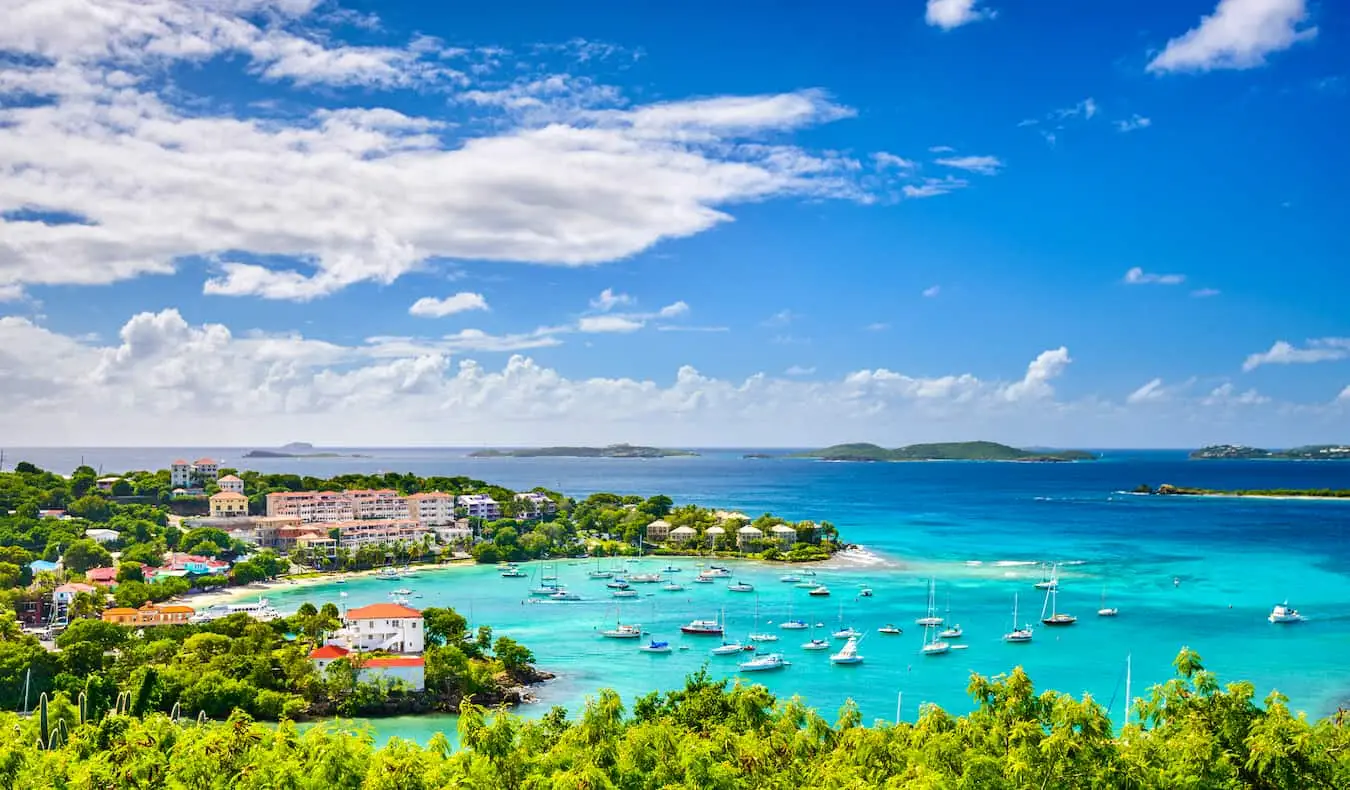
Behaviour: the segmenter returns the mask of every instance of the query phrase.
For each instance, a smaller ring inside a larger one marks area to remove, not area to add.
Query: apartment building
[[[536,518],[556,512],[557,504],[552,498],[542,493],[533,491],[517,493],[514,498],[521,506],[521,515],[530,518]]]
[[[453,524],[456,518],[455,503],[455,496],[442,492],[425,492],[411,495],[407,497],[408,517],[427,527],[443,526]]]
[[[456,498],[456,506],[465,511],[467,516],[474,518],[480,518],[488,520],[494,520],[501,517],[500,505],[491,497],[483,494],[475,494],[471,495],[461,495]]]
[[[248,499],[244,494],[233,491],[223,490],[209,497],[209,516],[214,519],[223,518],[239,518],[248,516]]]
[[[279,517],[283,516],[296,518],[305,523],[343,521],[355,518],[352,500],[348,492],[313,491],[315,492],[284,492],[270,493],[266,495],[267,517]]]
[[[339,531],[338,544],[345,548],[354,549],[360,546],[372,544],[378,545],[402,542],[407,543],[421,542],[430,532],[427,528],[410,519],[388,519],[384,520],[367,519],[363,520],[349,520],[326,525]]]

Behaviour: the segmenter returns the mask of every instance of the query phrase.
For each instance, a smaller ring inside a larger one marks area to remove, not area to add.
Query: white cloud
[[[985,19],[991,19],[997,15],[995,11],[978,7],[980,0],[927,0],[925,17],[927,24],[948,30]]]
[[[0,29],[0,129],[0,214],[35,208],[83,217],[81,224],[0,219],[0,282],[7,286],[112,283],[205,261],[212,271],[202,290],[212,295],[307,301],[361,282],[387,283],[454,258],[577,266],[620,260],[664,240],[694,235],[730,219],[729,206],[781,197],[869,200],[857,162],[829,151],[814,155],[783,140],[786,132],[852,115],[820,91],[711,98],[632,106],[616,90],[572,80],[537,98],[555,111],[547,123],[531,123],[502,108],[483,105],[465,127],[325,97],[323,111],[246,116],[229,112],[227,104],[161,87],[160,76],[173,65],[238,60],[258,78],[387,88],[463,79],[443,69],[441,44],[423,36],[402,48],[346,47],[316,25],[312,0],[223,0],[207,4],[179,0],[9,0]]]
[[[6,302],[17,301],[23,299],[25,295],[22,286],[10,283],[12,284],[0,284],[0,303]]]
[[[1150,118],[1142,116],[1138,114],[1133,114],[1130,119],[1118,120],[1113,123],[1119,132],[1129,132],[1141,129],[1148,128],[1152,123]]]
[[[985,155],[986,156],[965,156],[941,158],[936,160],[936,164],[977,173],[984,175],[995,175],[1004,164],[998,157]]]
[[[1253,388],[1238,393],[1232,383],[1224,383],[1210,392],[1208,396],[1201,400],[1202,406],[1217,407],[1262,405],[1270,402],[1270,398],[1262,395]]]
[[[808,367],[797,365],[790,366],[785,372],[785,375],[796,377],[801,376],[808,376],[814,374],[817,368],[813,367]]]
[[[1130,394],[1126,399],[1128,404],[1134,404],[1159,401],[1166,397],[1166,392],[1163,386],[1163,380],[1160,378],[1154,378]]]
[[[866,328],[870,331],[878,332],[880,331],[884,331],[890,328],[890,324],[883,322],[875,322],[870,324]]]
[[[441,317],[467,311],[489,309],[485,298],[480,294],[469,292],[460,292],[451,296],[440,299],[432,297],[424,297],[417,300],[409,309],[409,314],[421,317]]]
[[[680,300],[664,307],[659,310],[657,315],[661,318],[673,318],[683,316],[688,314],[690,310],[689,305],[682,300]]]
[[[1191,291],[1191,296],[1197,298],[1211,298],[1219,295],[1222,293],[1218,289],[1210,288],[1202,288]]]
[[[606,312],[617,306],[625,306],[633,303],[632,297],[623,293],[616,293],[610,288],[606,288],[595,298],[590,301],[591,308],[599,311]]]
[[[931,146],[928,150],[932,153],[950,153],[955,151],[956,149],[950,146],[942,145],[938,145],[936,146]]]
[[[580,319],[577,326],[578,331],[585,333],[626,333],[636,331],[646,326],[644,321],[617,315],[603,315],[601,316],[587,316]]]
[[[872,155],[875,163],[878,169],[890,168],[894,168],[902,170],[910,170],[917,167],[917,163],[899,156],[885,152],[877,152]]]
[[[1002,387],[1000,391],[1003,398],[1009,401],[1032,401],[1045,399],[1053,396],[1053,389],[1050,384],[1052,380],[1059,377],[1072,361],[1066,347],[1062,346],[1056,349],[1044,351],[1030,363],[1022,380]]]
[[[1059,120],[1081,117],[1085,120],[1090,120],[1097,114],[1099,109],[1097,104],[1091,96],[1072,106],[1052,111],[1048,117]]]
[[[1185,282],[1185,276],[1181,274],[1161,274],[1145,272],[1142,267],[1133,267],[1127,271],[1123,279],[1124,283],[1133,285],[1148,284],[1176,285]]]
[[[970,186],[967,180],[950,176],[943,178],[925,178],[918,184],[907,184],[901,189],[904,197],[913,199],[939,196]]]
[[[1316,27],[1305,26],[1308,14],[1305,0],[1220,0],[1213,13],[1203,18],[1198,26],[1169,41],[1165,49],[1148,64],[1147,71],[1158,73],[1228,69],[1246,69],[1264,65],[1268,54],[1285,50],[1302,41],[1311,40],[1318,32]]]
[[[1347,385],[1340,393],[1337,398],[1337,402],[1350,403],[1350,385]]]
[[[1330,337],[1309,340],[1305,348],[1299,348],[1283,340],[1275,342],[1268,351],[1250,354],[1243,363],[1243,370],[1248,372],[1266,364],[1302,364],[1329,361],[1337,361],[1350,358],[1350,337]]]
[[[801,317],[791,310],[785,308],[772,315],[762,323],[765,326],[779,327],[786,326]]]
[[[939,295],[941,291],[941,285],[934,285],[923,290],[922,295],[927,298],[933,298]]]

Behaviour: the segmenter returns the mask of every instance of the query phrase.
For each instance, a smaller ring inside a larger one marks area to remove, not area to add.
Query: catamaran
[[[790,662],[786,661],[781,654],[775,653],[770,653],[738,664],[738,668],[743,672],[764,671],[783,669],[790,665]]]
[[[1018,626],[1018,597],[1015,593],[1012,621],[1012,630],[1004,635],[1004,640],[1011,643],[1026,643],[1032,640],[1034,633],[1029,625]]]
[[[863,663],[864,658],[856,652],[859,640],[857,637],[850,637],[840,651],[830,656],[831,663],[839,665],[854,665]]]
[[[1057,595],[1058,589],[1057,585],[1048,589],[1041,615],[1041,622],[1047,626],[1069,626],[1076,623],[1076,616],[1059,612],[1057,608]]]
[[[944,622],[943,618],[935,615],[935,579],[930,579],[930,583],[928,592],[927,611],[927,615],[916,619],[915,623],[926,627],[933,626],[941,626]]]
[[[1305,618],[1297,610],[1289,606],[1286,600],[1284,603],[1275,605],[1268,617],[1268,621],[1273,624],[1283,624],[1304,622]]]

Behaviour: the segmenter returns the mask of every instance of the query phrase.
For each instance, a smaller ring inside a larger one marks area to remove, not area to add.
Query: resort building
[[[726,535],[726,529],[720,526],[714,526],[707,529],[704,534],[708,539],[710,548],[715,547],[716,543]]]
[[[474,534],[471,521],[466,518],[457,519],[450,525],[433,527],[435,534],[438,540],[443,543],[456,543],[472,541]]]
[[[311,651],[310,656],[319,672],[323,673],[332,662],[345,657],[357,667],[357,677],[360,682],[373,682],[379,679],[400,682],[413,691],[422,691],[425,687],[425,664],[423,656],[388,656],[364,657],[340,646],[330,644]]]
[[[663,542],[667,540],[671,529],[671,524],[663,519],[657,519],[648,524],[646,528],[646,540],[650,542]]]
[[[773,538],[777,540],[781,549],[786,550],[791,548],[798,540],[797,531],[795,527],[785,524],[779,524],[773,526],[770,531]]]
[[[457,507],[465,511],[468,517],[490,520],[499,519],[501,515],[500,506],[492,497],[483,494],[459,495],[456,500]]]
[[[90,528],[85,531],[84,535],[102,545],[114,543],[120,539],[120,533],[116,530],[100,528]]]
[[[557,511],[557,504],[552,498],[541,492],[532,491],[528,492],[517,493],[514,498],[521,505],[521,515],[526,518],[536,519]]]
[[[286,516],[296,518],[305,523],[340,521],[354,519],[354,514],[350,497],[344,492],[322,491],[324,492],[284,492],[270,493],[266,495],[266,515],[270,517]]]
[[[148,569],[147,574],[152,575],[216,575],[228,572],[232,563],[222,560],[217,560],[209,557],[178,552],[164,555],[163,564],[160,568]]]
[[[763,531],[751,525],[747,525],[737,529],[737,548],[741,551],[747,551],[757,542],[762,540],[764,536]]]
[[[425,645],[422,613],[418,610],[395,603],[378,603],[348,610],[343,617],[344,626],[335,633],[330,641],[356,651],[381,651],[397,653],[422,653]]]
[[[106,477],[100,478],[96,481],[96,487],[101,491],[107,493],[112,491],[114,485],[122,479],[121,477]]]
[[[417,522],[409,519],[391,520],[351,520],[325,525],[339,530],[339,545],[346,548],[354,548],[370,544],[380,545],[402,542],[409,543],[420,542],[431,532]]]
[[[681,526],[670,530],[668,537],[668,541],[679,544],[685,544],[693,542],[697,537],[697,532],[694,528],[687,526]]]
[[[411,495],[407,497],[408,517],[415,520],[424,527],[434,527],[453,524],[456,520],[455,503],[455,496],[442,492],[424,492]]]
[[[192,607],[177,605],[162,605],[147,604],[139,609],[118,607],[105,610],[102,614],[102,621],[133,627],[143,627],[174,624],[186,624],[195,612]]]
[[[316,558],[322,558],[330,560],[336,559],[339,540],[330,537],[325,533],[310,530],[294,538],[294,548],[311,551]]]
[[[209,512],[211,519],[248,517],[248,499],[244,494],[233,491],[223,490],[209,497]]]
[[[242,494],[244,493],[244,483],[241,478],[234,475],[225,475],[216,481],[219,488],[222,492],[227,491]]]
[[[396,491],[388,489],[379,490],[351,490],[343,492],[351,501],[352,519],[389,519],[406,520],[410,518],[408,501]]]

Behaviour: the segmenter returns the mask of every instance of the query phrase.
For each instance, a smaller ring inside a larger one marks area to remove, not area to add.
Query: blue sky
[[[16,406],[0,425],[12,444],[256,443],[302,439],[325,443],[514,444],[617,441],[736,445],[989,438],[1037,445],[1170,446],[1230,440],[1275,445],[1344,440],[1350,425],[1350,326],[1345,134],[1350,116],[1350,13],[1334,4],[1287,0],[1133,2],[914,0],[825,12],[808,5],[518,3],[473,9],[311,0],[10,0],[0,43],[0,378]]]

